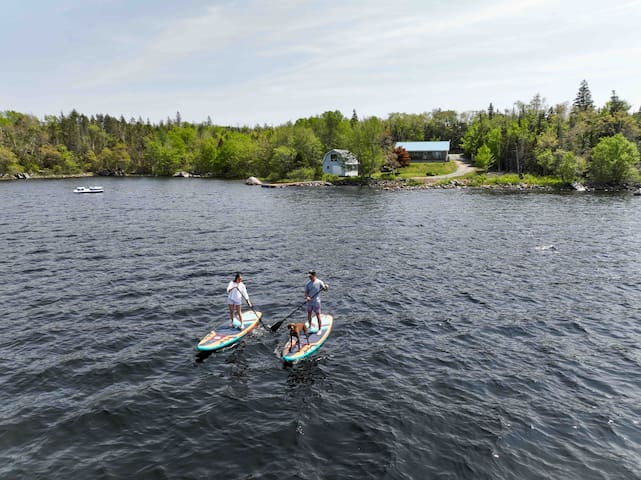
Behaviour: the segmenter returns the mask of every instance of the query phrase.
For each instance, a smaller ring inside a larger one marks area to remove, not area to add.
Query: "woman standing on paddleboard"
[[[234,280],[229,282],[227,289],[228,294],[227,303],[229,307],[230,318],[232,328],[234,325],[234,310],[237,312],[240,323],[240,327],[242,330],[243,323],[241,307],[243,299],[247,302],[250,307],[252,307],[243,279],[240,273],[236,273]]]

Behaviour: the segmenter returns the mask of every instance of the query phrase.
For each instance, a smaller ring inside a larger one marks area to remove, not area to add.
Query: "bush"
[[[324,181],[332,183],[339,182],[341,179],[341,177],[336,176],[338,175],[327,174],[323,174],[322,179]]]
[[[315,168],[309,168],[301,167],[303,168],[298,168],[287,173],[287,179],[291,181],[304,181],[313,180],[315,175]]]
[[[529,174],[525,174],[521,179],[516,173],[510,173],[497,176],[490,176],[483,174],[471,176],[465,176],[466,181],[469,186],[496,185],[513,186],[522,184],[543,186],[548,187],[559,187],[563,186],[565,182],[559,178],[546,176],[537,176]]]

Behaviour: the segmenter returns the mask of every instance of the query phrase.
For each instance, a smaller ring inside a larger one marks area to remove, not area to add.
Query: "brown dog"
[[[290,336],[290,351],[293,346],[293,341],[296,337],[298,344],[298,349],[302,348],[300,334],[302,330],[306,338],[308,345],[309,343],[309,339],[307,329],[305,323],[289,323],[287,327],[288,327]]]

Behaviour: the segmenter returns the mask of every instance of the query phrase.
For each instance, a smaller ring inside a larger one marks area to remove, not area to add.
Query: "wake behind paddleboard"
[[[242,328],[231,327],[229,320],[205,336],[197,345],[197,349],[201,351],[215,351],[227,347],[236,343],[258,326],[263,313],[250,311],[243,313],[243,324]]]
[[[282,350],[281,358],[285,361],[292,362],[306,358],[317,352],[326,340],[331,332],[333,325],[333,316],[321,313],[322,327],[321,331],[315,333],[309,334],[309,345],[305,336],[301,333],[301,345],[300,349],[295,338],[293,347],[290,348],[291,341],[288,334],[287,341]],[[312,321],[314,326],[317,321],[315,317]]]

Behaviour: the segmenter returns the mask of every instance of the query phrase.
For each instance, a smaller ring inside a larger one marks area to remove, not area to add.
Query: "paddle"
[[[269,331],[269,327],[263,323],[262,318],[262,314],[258,314],[254,309],[253,306],[245,296],[238,288],[239,287],[234,287],[234,289],[238,289],[239,292],[241,296],[245,301],[249,307],[254,313],[263,327]]]
[[[280,327],[283,323],[286,320],[294,314],[297,310],[305,305],[308,301],[307,300],[298,306],[288,315],[287,316],[270,327],[271,332],[276,332]],[[310,300],[312,299],[319,294],[322,290],[326,290],[326,288],[322,288],[311,297],[310,296]]]

